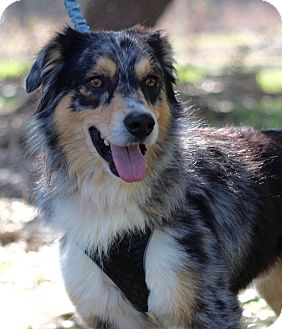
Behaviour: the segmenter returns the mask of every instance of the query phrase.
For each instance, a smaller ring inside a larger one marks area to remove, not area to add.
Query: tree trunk
[[[160,17],[172,0],[89,0],[83,7],[86,19],[91,29],[98,29],[117,30],[130,27],[137,24],[141,24],[150,27],[154,26],[159,17]]]

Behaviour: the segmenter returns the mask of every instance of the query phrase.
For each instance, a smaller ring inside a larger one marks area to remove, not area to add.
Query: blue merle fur
[[[137,59],[145,55],[151,57],[161,78],[160,84],[166,93],[171,113],[171,119],[166,138],[159,147],[158,160],[146,181],[150,189],[150,197],[140,206],[147,219],[148,226],[153,230],[157,228],[172,228],[179,233],[176,238],[186,251],[187,255],[185,268],[197,274],[199,293],[196,297],[196,310],[192,322],[182,324],[188,329],[239,329],[241,313],[236,297],[239,291],[244,288],[258,275],[269,268],[282,253],[282,132],[261,132],[246,128],[237,129],[233,128],[216,129],[195,127],[176,98],[173,86],[175,82],[171,47],[161,33],[135,29],[118,32],[102,32],[80,33],[68,28],[43,49],[32,69],[27,81],[27,91],[31,92],[41,85],[42,97],[37,111],[34,116],[33,145],[36,153],[44,154],[40,157],[42,174],[38,194],[39,205],[46,217],[52,217],[52,200],[61,195],[71,195],[77,188],[77,184],[69,178],[63,152],[58,145],[57,134],[53,122],[53,114],[60,99],[68,92],[74,91],[73,102],[73,109],[82,108],[91,102],[97,106],[102,101],[95,98],[88,100],[79,94],[80,85],[89,69],[98,57],[105,54],[120,64],[120,78],[118,87],[126,97],[134,94],[137,83],[131,73]],[[101,319],[97,328],[114,328],[105,320]],[[153,105],[159,96],[157,91],[154,95],[144,95]]]

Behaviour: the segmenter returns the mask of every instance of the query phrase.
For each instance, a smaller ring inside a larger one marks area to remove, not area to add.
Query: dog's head
[[[43,132],[50,147],[55,144],[62,149],[68,163],[70,172],[78,176],[88,168],[103,168],[103,172],[109,172],[127,182],[134,182],[142,180],[157,153],[157,147],[167,138],[171,115],[170,110],[171,104],[176,102],[173,89],[174,78],[171,48],[166,38],[159,32],[154,32],[139,28],[135,28],[119,32],[102,32],[80,33],[69,28],[57,36],[42,49],[26,81],[27,92],[31,92],[41,86],[42,98],[37,110],[36,118],[42,123],[40,127],[47,127]]]

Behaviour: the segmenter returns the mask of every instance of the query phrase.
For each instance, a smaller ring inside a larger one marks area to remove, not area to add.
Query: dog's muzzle
[[[137,182],[143,180],[146,174],[147,166],[147,161],[145,156],[146,148],[146,138],[153,132],[155,125],[155,119],[151,114],[144,111],[133,111],[124,118],[123,123],[124,127],[127,131],[128,138],[130,142],[124,145],[115,144],[115,141],[102,140],[100,131],[95,127],[90,127],[89,130],[92,142],[98,153],[103,159],[109,163],[110,170],[114,175],[119,177],[126,182]]]
[[[95,148],[98,153],[109,165],[111,172],[116,176],[122,179],[127,182],[134,182],[142,180],[144,178],[146,171],[146,165],[147,167],[145,156],[146,150],[147,150],[145,145],[140,143],[131,144],[123,147],[119,146],[113,144],[105,143],[105,140],[101,138],[101,134],[99,130],[92,126],[89,129],[90,136],[93,144]]]

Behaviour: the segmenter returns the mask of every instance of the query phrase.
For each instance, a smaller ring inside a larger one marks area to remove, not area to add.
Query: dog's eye
[[[147,87],[151,88],[155,86],[157,82],[157,79],[154,77],[150,77],[146,79],[145,84]]]
[[[91,88],[98,89],[103,87],[104,85],[104,83],[102,79],[97,77],[98,78],[95,78],[91,79],[88,83]]]

